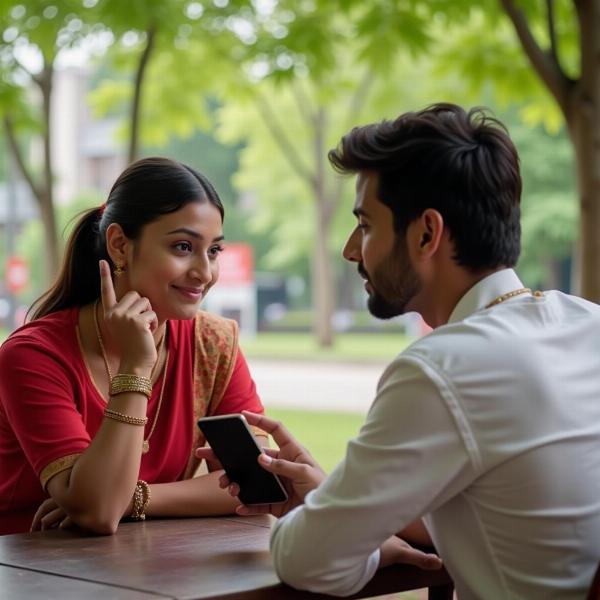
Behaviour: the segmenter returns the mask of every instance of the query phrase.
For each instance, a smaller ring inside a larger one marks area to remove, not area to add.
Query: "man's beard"
[[[378,319],[388,319],[405,313],[408,303],[420,292],[422,285],[409,260],[406,245],[406,241],[403,236],[397,240],[388,257],[379,265],[375,268],[372,274],[367,273],[362,264],[358,264],[358,272],[369,281],[372,290],[368,299],[367,306],[370,313]]]

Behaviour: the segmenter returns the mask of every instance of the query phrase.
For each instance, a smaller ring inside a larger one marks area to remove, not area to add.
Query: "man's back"
[[[455,583],[460,600],[481,599],[584,598],[600,555],[600,306],[553,291],[538,299],[524,294],[487,309],[493,299],[523,287],[514,271],[506,269],[490,275],[471,288],[458,303],[447,325],[438,328],[400,354],[382,374],[376,397],[358,437],[349,442],[345,459],[318,488],[306,496],[304,507],[280,520],[275,526],[271,546],[281,577],[295,586],[323,592],[348,594],[358,590],[371,577],[379,562],[378,546],[388,537],[422,516]]]
[[[542,298],[522,297],[473,314],[438,329],[408,350],[403,358],[417,360],[436,372],[446,407],[451,411],[471,464],[432,506],[427,522],[437,547],[451,572],[455,571],[460,597],[496,597],[540,598],[540,586],[563,598],[579,597],[590,581],[600,555],[600,306],[557,292],[547,292]],[[461,590],[461,571],[467,576],[469,591]]]

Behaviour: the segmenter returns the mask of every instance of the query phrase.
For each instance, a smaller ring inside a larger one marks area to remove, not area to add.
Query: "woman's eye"
[[[188,242],[179,242],[174,245],[175,249],[179,251],[187,253],[192,251],[192,245]]]
[[[210,248],[208,253],[211,258],[216,258],[220,253],[224,251],[224,247],[223,247],[219,245],[218,246],[214,246]]]

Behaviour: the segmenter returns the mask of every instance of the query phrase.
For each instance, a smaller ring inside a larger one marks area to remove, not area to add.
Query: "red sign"
[[[17,256],[9,257],[6,263],[5,274],[6,285],[10,292],[16,294],[23,290],[29,283],[29,268],[25,260]]]
[[[242,285],[254,283],[254,268],[253,249],[250,245],[241,243],[229,243],[225,245],[225,250],[219,257],[219,278],[218,285]]]

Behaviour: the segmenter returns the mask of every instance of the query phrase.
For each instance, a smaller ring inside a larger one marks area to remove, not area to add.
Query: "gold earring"
[[[124,272],[124,266],[122,263],[118,262],[115,264],[114,274],[116,277],[120,277]]]

